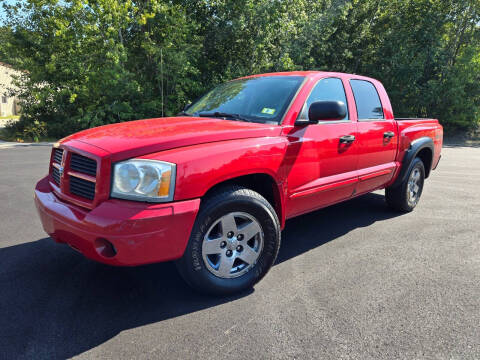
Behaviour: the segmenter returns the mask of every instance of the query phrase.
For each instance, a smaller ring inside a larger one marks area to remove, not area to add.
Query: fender
[[[411,172],[412,163],[415,158],[420,151],[425,148],[429,148],[432,153],[432,158],[433,160],[434,148],[434,144],[433,140],[429,137],[421,137],[411,142],[409,149],[407,150],[402,162],[402,165],[399,174],[396,179],[390,187],[396,187],[400,185],[405,181],[407,176]]]
[[[287,141],[285,137],[260,137],[213,142],[205,144],[201,144],[168,150],[143,156],[142,158],[153,160],[165,161],[177,164],[177,175],[174,201],[180,201],[204,197],[207,192],[219,184],[239,178],[243,178],[253,175],[265,175],[270,177],[275,185],[273,191],[273,195],[276,201],[275,205],[280,222],[284,226],[285,216],[285,189],[286,185],[284,173],[285,161],[285,154],[287,147]]]

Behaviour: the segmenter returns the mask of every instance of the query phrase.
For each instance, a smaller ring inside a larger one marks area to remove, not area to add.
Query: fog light
[[[96,249],[97,253],[105,257],[110,258],[115,256],[117,252],[113,244],[107,240],[106,239],[98,238],[100,239],[96,239],[94,244]]]

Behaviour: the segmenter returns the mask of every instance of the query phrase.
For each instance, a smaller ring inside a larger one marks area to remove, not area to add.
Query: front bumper
[[[177,259],[183,255],[200,205],[200,199],[189,200],[164,204],[151,204],[111,199],[103,202],[91,211],[78,206],[62,201],[53,194],[47,176],[37,183],[35,190],[35,203],[45,231],[57,242],[66,243],[91,259],[112,265],[125,266],[131,266]],[[113,244],[114,252],[106,252],[103,245],[106,240]]]

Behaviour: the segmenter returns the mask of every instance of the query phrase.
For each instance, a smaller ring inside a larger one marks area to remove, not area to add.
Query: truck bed
[[[395,118],[398,127],[399,141],[397,157],[397,161],[402,161],[406,151],[409,149],[411,144],[416,140],[427,136],[433,140],[435,149],[432,164],[432,168],[435,168],[440,158],[440,155],[443,142],[443,129],[437,119],[429,118]]]

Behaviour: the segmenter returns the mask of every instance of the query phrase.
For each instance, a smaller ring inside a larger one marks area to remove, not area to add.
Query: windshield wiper
[[[228,118],[236,120],[244,121],[248,122],[252,122],[252,120],[247,119],[243,117],[239,114],[230,113],[222,112],[213,112],[209,113],[206,112],[202,113],[198,113],[197,115],[201,117],[211,117]]]

